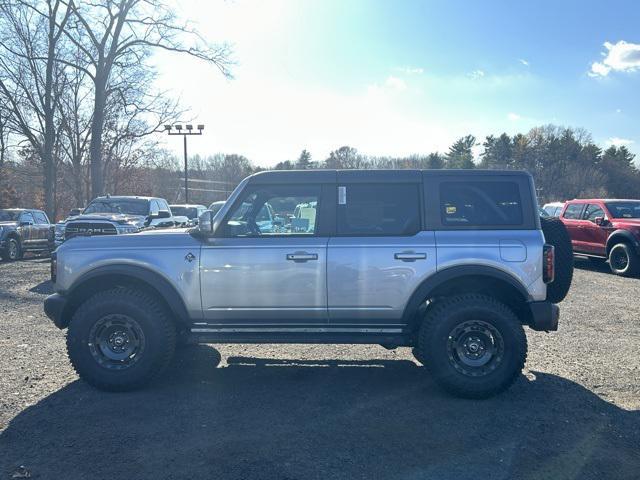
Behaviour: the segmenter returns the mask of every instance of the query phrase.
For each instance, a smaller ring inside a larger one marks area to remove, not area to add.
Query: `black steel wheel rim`
[[[459,372],[469,377],[479,377],[487,375],[494,371],[502,362],[504,355],[504,342],[502,336],[495,326],[485,321],[479,320],[469,320],[458,325],[450,332],[447,342],[447,353],[450,364]]]
[[[140,326],[132,317],[122,314],[109,314],[99,319],[93,326],[89,335],[89,348],[92,356],[98,364],[107,369],[120,370],[128,368],[139,361],[145,349],[145,337]]]
[[[626,252],[620,248],[615,250],[612,254],[611,262],[616,270],[625,270],[628,265],[628,258]]]

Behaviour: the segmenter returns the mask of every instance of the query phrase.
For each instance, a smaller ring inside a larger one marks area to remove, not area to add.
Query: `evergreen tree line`
[[[626,146],[610,146],[604,149],[594,143],[590,134],[584,130],[549,125],[534,128],[526,134],[487,136],[482,143],[472,135],[465,136],[454,142],[446,153],[437,152],[424,155],[417,154],[405,157],[367,156],[360,153],[354,148],[345,146],[331,152],[327,158],[321,161],[313,161],[309,152],[303,149],[298,160],[279,162],[275,169],[314,168],[370,169],[376,168],[455,169],[511,169],[526,170],[533,175],[541,201],[562,200],[583,197],[640,198],[640,171],[634,163],[634,156]],[[474,156],[476,149],[481,152]]]

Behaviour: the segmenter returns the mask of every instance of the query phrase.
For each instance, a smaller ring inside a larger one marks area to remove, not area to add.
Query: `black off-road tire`
[[[486,398],[506,390],[518,377],[524,367],[527,355],[527,340],[521,323],[512,311],[504,304],[488,296],[477,294],[464,294],[439,301],[426,315],[419,331],[416,357],[424,359],[424,365],[439,385],[455,395],[465,398]],[[456,331],[467,328],[467,335],[471,338],[475,335],[482,336],[475,331],[480,327],[491,330],[494,335],[495,355],[491,356],[489,362],[481,367],[464,365],[456,349],[451,346],[459,345],[455,341],[458,337],[461,343],[463,336],[457,337]]]
[[[15,261],[20,260],[23,256],[23,252],[21,244],[19,240],[15,237],[11,237],[6,241],[6,245],[4,250],[0,252],[3,260],[8,261]]]
[[[551,217],[541,217],[540,220],[543,233],[545,238],[545,242],[554,246],[555,254],[555,278],[553,282],[547,285],[547,300],[553,303],[560,303],[566,296],[570,288],[573,276],[574,262],[571,240],[566,228],[559,218]]]
[[[75,313],[69,325],[67,336],[67,350],[72,366],[81,378],[98,389],[110,391],[125,391],[137,389],[158,376],[169,364],[175,351],[176,329],[160,302],[151,294],[131,288],[117,288],[97,293],[84,302]],[[135,340],[143,346],[120,365],[119,360],[105,359],[105,347],[100,348],[95,332],[105,332],[104,323],[113,323],[112,318],[116,323],[121,319],[133,319],[133,333],[125,338]]]
[[[612,247],[609,253],[609,263],[612,273],[617,275],[629,277],[633,276],[637,276],[640,270],[640,260],[637,254],[634,250],[633,247],[626,243],[618,243]],[[626,259],[623,265],[618,261],[618,257]]]

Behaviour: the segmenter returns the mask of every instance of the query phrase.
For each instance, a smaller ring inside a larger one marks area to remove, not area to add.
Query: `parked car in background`
[[[70,218],[66,221],[56,225],[56,245],[77,236],[113,235],[135,233],[147,228],[165,228],[178,226],[186,221],[180,218],[174,218],[171,209],[165,199],[153,197],[125,196],[107,196],[93,199],[81,214]]]
[[[555,217],[559,217],[561,212],[564,206],[565,202],[552,202],[544,205],[542,208],[547,214],[548,216]]]
[[[560,217],[567,229],[571,238],[573,249],[575,253],[588,256],[592,261],[602,263],[608,260],[612,272],[619,275],[630,276],[640,274],[640,200],[594,199],[582,199],[568,201]]]
[[[21,258],[25,252],[50,252],[50,235],[51,225],[47,216],[44,211],[33,209],[0,209],[0,255],[4,260],[13,261]]]
[[[170,205],[170,208],[174,217],[185,217],[186,219],[185,226],[194,226],[198,224],[198,219],[202,213],[203,213],[207,210],[206,206],[197,204],[182,204],[178,205]]]
[[[211,204],[208,209],[209,210],[211,211],[214,217],[226,202],[224,201],[216,201]]]

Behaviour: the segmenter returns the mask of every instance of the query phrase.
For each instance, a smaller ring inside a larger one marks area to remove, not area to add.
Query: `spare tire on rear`
[[[547,300],[554,303],[562,301],[566,296],[571,285],[573,274],[573,251],[570,237],[565,226],[559,218],[551,217],[540,217],[542,229],[546,243],[553,245],[555,250],[555,278],[553,282],[547,285]]]

